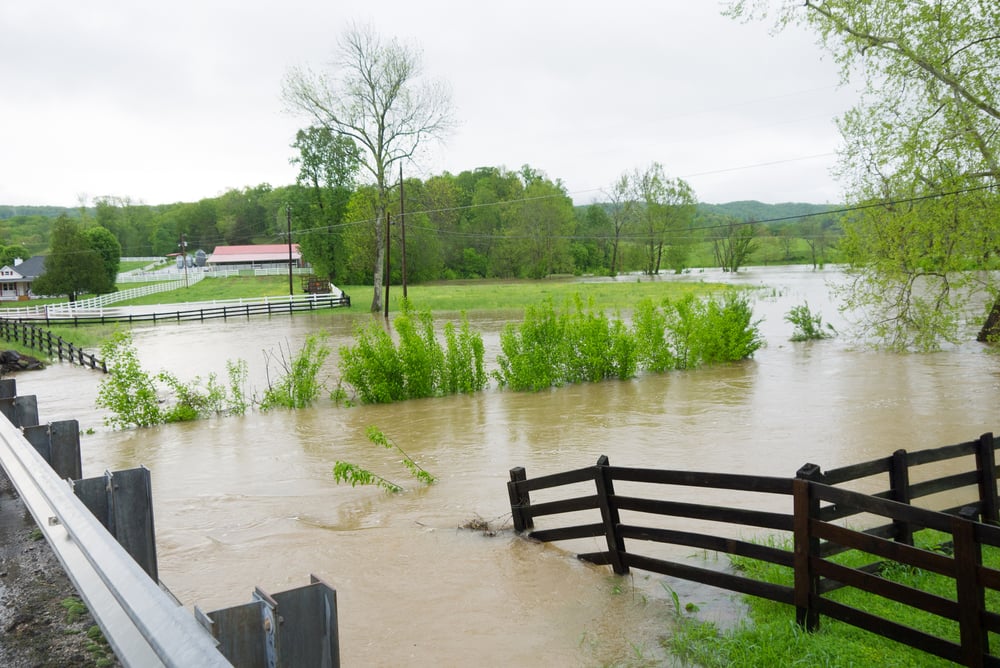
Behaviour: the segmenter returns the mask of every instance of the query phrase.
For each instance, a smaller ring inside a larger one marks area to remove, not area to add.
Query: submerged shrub
[[[637,366],[651,372],[659,373],[677,368],[678,364],[674,350],[667,338],[668,317],[665,310],[657,308],[650,299],[644,299],[636,307],[633,313],[632,334],[635,344]]]
[[[105,417],[105,423],[116,428],[143,427],[162,423],[163,419],[157,394],[154,377],[142,368],[130,332],[118,331],[100,347],[101,355],[107,365],[108,373],[101,381],[96,401],[97,405],[110,411],[111,415]]]
[[[583,307],[578,298],[573,312],[558,314],[551,303],[527,309],[524,322],[508,324],[501,334],[502,353],[498,358],[498,371],[494,374],[499,384],[520,391],[535,391],[567,383],[592,382],[615,377],[623,379],[632,377],[640,370],[659,372],[738,360],[752,356],[763,343],[747,297],[731,292],[721,300],[699,300],[692,296],[657,307],[649,300],[642,301],[634,310],[632,327],[628,328],[618,316],[612,319],[604,313]]]
[[[358,330],[354,346],[345,346],[340,349],[341,382],[350,386],[363,403],[390,403],[396,401],[479,391],[485,386],[484,349],[481,335],[472,331],[466,318],[457,330],[452,322],[445,325],[446,348],[442,346],[435,334],[433,319],[429,312],[414,313],[408,301],[404,300],[403,311],[392,323],[400,341],[397,345],[388,331],[377,320]]]
[[[832,337],[835,332],[833,326],[829,324],[823,325],[821,314],[811,312],[807,303],[793,307],[784,317],[785,321],[793,324],[795,328],[791,340],[796,341],[818,340]]]
[[[324,387],[318,376],[322,366],[331,351],[326,342],[326,336],[322,334],[313,334],[308,336],[297,354],[289,361],[281,354],[280,363],[284,368],[284,373],[274,383],[270,383],[259,404],[262,411],[277,407],[294,408],[302,408],[311,405]]]

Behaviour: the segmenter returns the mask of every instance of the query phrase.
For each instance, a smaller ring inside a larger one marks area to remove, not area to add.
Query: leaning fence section
[[[609,566],[620,575],[637,568],[794,605],[797,621],[808,629],[817,628],[821,614],[966,665],[1000,665],[1000,660],[989,652],[989,633],[1000,633],[1000,617],[985,602],[1000,599],[1000,572],[984,566],[984,552],[1000,548],[995,453],[1000,440],[986,433],[975,441],[910,453],[900,450],[885,458],[823,472],[818,465],[806,464],[791,478],[617,467],[602,456],[594,466],[532,478],[520,467],[511,470],[508,491],[515,530],[541,541],[600,540],[604,549],[579,553],[581,560]],[[912,629],[895,620],[841,603],[837,591],[846,587],[886,598],[944,620],[959,630],[951,635]],[[697,566],[656,546],[680,546],[758,560],[787,568],[792,576],[785,585],[762,581],[744,574]],[[881,577],[888,562],[933,572],[954,581],[957,596],[949,600]],[[914,536],[927,529],[944,533],[943,551],[916,547]],[[734,501],[726,506],[698,502],[700,491],[723,490]],[[855,485],[879,490],[868,494],[846,488]],[[934,466],[948,461],[948,472],[934,472]],[[846,566],[845,553],[861,556]],[[767,536],[764,541],[746,537],[753,532]],[[941,507],[915,507],[917,500]],[[953,471],[967,462],[967,470]]]

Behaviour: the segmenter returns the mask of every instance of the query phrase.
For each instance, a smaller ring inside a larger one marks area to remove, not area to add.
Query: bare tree
[[[421,80],[420,53],[414,48],[403,45],[394,39],[383,41],[370,25],[352,25],[342,34],[338,58],[329,72],[318,73],[308,69],[294,68],[289,70],[283,83],[283,98],[289,110],[309,117],[311,125],[326,128],[334,134],[351,138],[361,148],[360,165],[374,178],[377,196],[374,224],[375,238],[372,312],[382,310],[382,281],[385,263],[384,228],[391,181],[395,174],[394,165],[400,161],[413,159],[420,147],[430,139],[442,139],[453,126],[451,98],[444,84]]]
[[[610,192],[605,193],[610,203],[609,211],[614,231],[610,272],[610,276],[616,276],[619,269],[619,245],[623,230],[635,217],[635,203],[631,198],[632,192],[628,173],[623,173],[611,188]]]
[[[726,223],[716,230],[713,241],[714,254],[717,262],[724,272],[737,272],[746,262],[750,255],[756,248],[757,244],[756,237],[757,233],[756,226],[753,221],[740,222],[730,217]]]

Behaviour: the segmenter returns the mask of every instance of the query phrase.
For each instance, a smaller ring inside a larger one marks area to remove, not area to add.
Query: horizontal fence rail
[[[823,472],[816,464],[803,465],[794,478],[618,467],[602,456],[594,466],[529,479],[523,467],[511,468],[508,489],[514,529],[542,542],[603,537],[608,549],[577,555],[582,560],[611,567],[618,575],[637,568],[794,605],[797,621],[809,630],[817,628],[821,614],[966,665],[1000,666],[1000,659],[989,652],[989,633],[1000,633],[1000,615],[986,608],[986,590],[1000,590],[1000,572],[983,566],[983,549],[1000,548],[1000,528],[996,527],[998,500],[995,456],[1000,440],[986,433],[979,440],[910,453],[902,449],[885,458]],[[795,573],[793,587],[641,553],[641,545],[664,544],[724,553],[787,567]],[[961,631],[959,640],[940,637],[832,600],[827,595],[846,587],[884,597],[954,622]],[[879,576],[888,561],[934,572],[955,581],[957,599],[945,599]],[[722,490],[760,501],[762,509],[749,502],[730,506],[710,505],[664,496],[677,488]],[[794,550],[724,535],[721,525],[766,530],[790,537]],[[970,470],[944,474],[911,485],[911,468],[968,458]],[[948,535],[954,555],[914,547],[914,535],[929,528]],[[913,500],[962,489],[968,501],[960,505],[934,509],[914,507]],[[865,495],[841,486],[879,476],[888,477],[888,490]],[[837,554],[863,552],[877,561],[853,569],[837,562]],[[535,528],[535,520],[574,513],[569,525]],[[847,528],[845,522],[863,519],[876,525],[865,529]],[[678,528],[675,523],[700,522],[698,530]],[[563,488],[565,498],[548,498]],[[721,528],[704,530],[706,521]],[[788,511],[774,511],[775,502]]]
[[[311,294],[253,299],[219,300],[212,302],[185,303],[151,306],[131,306],[89,309],[55,310],[32,315],[22,315],[21,320],[34,322],[43,321],[47,324],[80,325],[125,322],[158,322],[199,321],[261,315],[274,315],[351,306],[350,296],[338,291],[330,294]]]

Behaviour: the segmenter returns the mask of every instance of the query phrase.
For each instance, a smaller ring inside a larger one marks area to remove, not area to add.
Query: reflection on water
[[[524,466],[530,476],[584,466],[606,453],[613,464],[791,476],[806,461],[829,468],[888,454],[898,448],[919,449],[967,440],[997,428],[1000,358],[975,343],[931,355],[897,355],[853,349],[846,339],[792,344],[784,313],[805,301],[839,328],[845,327],[826,295],[826,281],[837,274],[756,268],[730,280],[769,287],[757,291],[755,308],[768,344],[753,360],[721,367],[521,394],[490,389],[475,396],[413,401],[391,406],[340,408],[325,402],[314,408],[116,433],[107,431],[93,407],[99,375],[66,365],[18,377],[19,393],[38,395],[42,420],[75,418],[95,434],[84,435],[84,475],[143,464],[152,470],[161,578],[183,602],[210,610],[247,601],[255,584],[273,592],[304,584],[313,572],[337,588],[344,665],[503,664],[603,665],[659,656],[658,637],[669,632],[672,604],[660,578],[639,572],[624,581],[576,561],[566,549],[526,542],[504,531],[492,537],[458,527],[477,517],[502,525],[509,513],[505,483],[511,466]],[[225,378],[225,359],[246,358],[258,391],[267,383],[263,351],[296,348],[310,331],[328,330],[333,348],[348,342],[361,317],[323,313],[298,316],[136,329],[135,338],[147,368],[169,368],[184,379],[213,372]],[[334,484],[331,471],[336,460],[352,461],[408,488],[398,495]],[[374,446],[364,437],[367,425],[376,425],[440,480],[431,488],[417,488],[392,452]],[[496,357],[501,321],[493,317],[472,323],[486,334],[488,361]],[[603,539],[596,539],[572,549],[599,550]],[[708,598],[711,594],[688,589],[685,596]],[[719,274],[692,275],[714,281]]]

